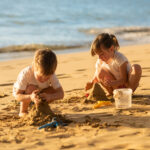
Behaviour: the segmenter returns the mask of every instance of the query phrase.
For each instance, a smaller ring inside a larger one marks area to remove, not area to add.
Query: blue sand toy
[[[56,128],[58,126],[67,126],[67,124],[60,121],[59,123],[56,119],[56,117],[52,118],[52,121],[49,123],[43,125],[38,128],[39,130],[43,128],[50,127]]]

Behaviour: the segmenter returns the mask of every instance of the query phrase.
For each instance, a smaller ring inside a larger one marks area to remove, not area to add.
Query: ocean
[[[52,45],[59,45],[68,47],[69,46],[86,46],[90,44],[97,34],[104,32],[108,32],[116,35],[119,41],[120,45],[130,45],[146,43],[150,42],[150,0],[125,0],[123,1],[117,0],[56,0],[5,0],[0,2],[0,48],[15,45],[37,44]],[[1,54],[0,59],[2,60],[3,56]]]

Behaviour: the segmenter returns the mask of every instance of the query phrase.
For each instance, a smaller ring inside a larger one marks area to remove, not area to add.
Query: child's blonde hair
[[[118,50],[120,46],[119,45],[117,38],[116,39],[115,35],[106,33],[101,33],[103,34],[99,34],[92,43],[90,51],[91,51],[91,55],[93,56],[96,55],[96,51],[101,51],[101,46],[104,46],[104,48],[109,49],[112,45],[114,46],[116,50]]]
[[[51,51],[53,50],[47,49],[40,49],[42,50],[38,50],[35,52],[34,59],[34,68],[39,71],[41,71],[39,72],[43,75],[49,75],[54,73],[56,69],[57,65],[57,60],[56,56],[54,52]]]

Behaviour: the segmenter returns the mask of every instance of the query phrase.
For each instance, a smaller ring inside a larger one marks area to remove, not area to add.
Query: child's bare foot
[[[29,113],[25,112],[20,112],[19,115],[19,117],[24,117]]]

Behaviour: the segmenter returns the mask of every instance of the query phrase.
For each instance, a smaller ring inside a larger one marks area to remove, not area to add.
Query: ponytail
[[[110,36],[113,42],[113,44],[116,50],[118,50],[120,47],[117,39],[115,35],[111,34],[110,35]]]

